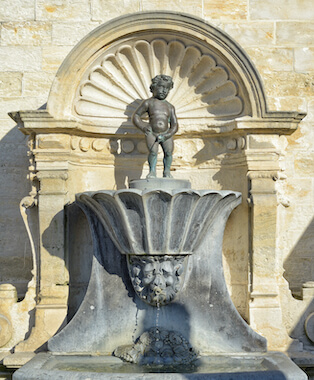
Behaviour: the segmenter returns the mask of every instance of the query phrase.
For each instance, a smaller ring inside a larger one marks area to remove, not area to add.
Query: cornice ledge
[[[55,119],[49,113],[46,109],[40,109],[38,110],[22,110],[18,111],[10,112],[7,114],[17,123],[24,123],[30,121],[37,121],[35,122],[44,121],[48,122],[50,121],[54,121]]]
[[[268,111],[261,117],[256,117],[244,116],[244,117],[235,119],[236,127],[235,129],[250,132],[273,134],[277,133],[282,134],[291,134],[297,129],[299,124],[306,115],[306,113],[301,113],[293,111],[292,112],[272,111]]]
[[[41,110],[26,110],[8,113],[11,118],[19,125],[19,130],[26,135],[29,135],[33,133],[38,134],[49,134],[53,133],[74,134],[84,136],[91,136],[98,137],[96,136],[116,135],[118,129],[117,127],[103,126],[97,126],[90,123],[84,123],[71,119],[56,119],[45,109]],[[132,131],[130,133],[138,133],[134,126]],[[123,130],[120,134],[124,135],[127,131]]]
[[[211,118],[193,119],[190,120],[184,119],[178,133],[178,137],[194,137],[198,135],[227,134],[234,132],[240,131],[252,133],[281,134],[291,134],[297,129],[298,125],[306,115],[306,113],[292,112],[268,111],[261,117],[256,117],[246,116],[230,120],[219,120]],[[71,119],[55,119],[46,109],[41,110],[26,110],[14,112],[10,112],[9,116],[19,125],[19,129],[26,135],[33,133],[57,133],[76,134],[84,136],[120,136],[131,135],[139,138],[137,129],[131,125],[127,125],[122,127],[108,126],[108,122],[101,126],[86,122],[86,123]]]

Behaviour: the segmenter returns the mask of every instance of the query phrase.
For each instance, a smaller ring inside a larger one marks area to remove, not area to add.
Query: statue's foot
[[[146,179],[156,178],[157,176],[156,177],[156,172],[149,172],[149,173],[146,177]]]
[[[164,171],[163,173],[163,177],[166,178],[173,178],[173,177],[170,173],[170,171]]]

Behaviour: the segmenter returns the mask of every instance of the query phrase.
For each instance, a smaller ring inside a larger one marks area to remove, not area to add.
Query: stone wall
[[[2,0],[0,12],[1,27],[0,44],[0,159],[1,165],[0,206],[1,210],[0,229],[0,283],[11,283],[17,287],[19,297],[23,297],[31,274],[32,263],[30,247],[22,220],[19,214],[19,202],[30,190],[28,178],[27,139],[8,116],[7,112],[41,108],[46,103],[50,87],[59,66],[73,46],[89,32],[101,24],[123,14],[141,11],[168,10],[183,12],[200,17],[225,31],[243,47],[256,65],[264,83],[269,109],[308,112],[298,130],[290,136],[274,140],[274,145],[280,144],[285,146],[286,154],[282,174],[276,183],[280,203],[278,207],[277,244],[279,256],[278,268],[283,267],[284,275],[295,295],[302,297],[301,291],[303,283],[314,280],[313,244],[314,224],[313,220],[314,210],[314,150],[313,146],[314,136],[314,9],[311,0],[279,0],[275,2],[256,0],[219,1],[199,0],[186,1],[182,0],[167,1],[163,0],[18,0]],[[296,309],[294,300],[288,296],[286,283],[282,280],[282,289],[286,326],[296,338],[300,335],[299,320],[304,317],[304,311],[309,305],[309,301]],[[236,294],[248,285],[246,277],[234,275],[234,270],[228,268],[233,259],[226,259],[227,279],[239,309],[246,318],[246,301]],[[35,218],[30,218],[30,223],[36,223]]]

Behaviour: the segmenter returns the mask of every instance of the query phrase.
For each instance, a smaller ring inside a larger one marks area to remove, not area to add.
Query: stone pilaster
[[[277,178],[277,172],[272,170],[267,171],[263,170],[248,171],[249,190],[250,218],[250,293],[251,301],[249,307],[249,315],[251,327],[262,335],[267,338],[269,349],[282,349],[292,342],[283,324],[282,311],[279,294],[278,278],[283,274],[279,271],[280,266],[278,260],[276,241],[277,241],[277,196],[275,186],[275,182]],[[269,166],[275,167],[275,161],[270,161]]]
[[[35,324],[28,339],[16,346],[15,352],[34,351],[43,345],[60,327],[66,316],[67,308],[68,282],[68,273],[66,267],[64,229],[65,231],[64,206],[67,201],[66,181],[68,177],[66,170],[53,170],[52,165],[49,170],[41,170],[35,175],[39,182],[38,203],[39,234],[40,240],[39,244],[40,256],[38,264],[38,282],[39,286],[38,301],[35,311]],[[63,165],[59,164],[59,168]]]

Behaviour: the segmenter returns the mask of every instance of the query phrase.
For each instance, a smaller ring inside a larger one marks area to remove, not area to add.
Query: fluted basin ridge
[[[99,219],[106,229],[114,243],[122,254],[137,255],[190,255],[201,242],[204,235],[218,213],[237,199],[240,203],[241,193],[229,191],[199,190],[152,190],[122,189],[124,190],[110,191],[86,192],[77,195],[77,200],[82,206],[86,206],[98,215]]]

